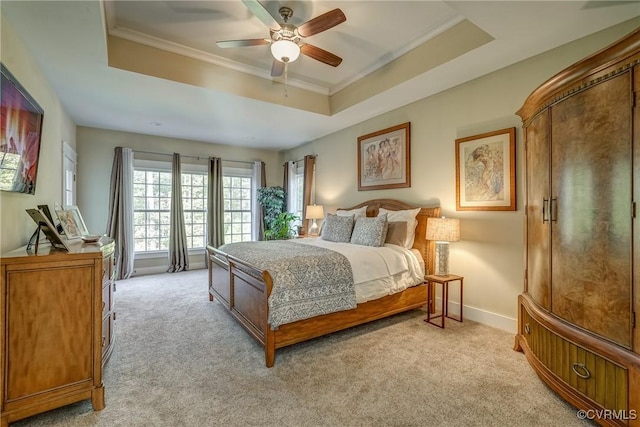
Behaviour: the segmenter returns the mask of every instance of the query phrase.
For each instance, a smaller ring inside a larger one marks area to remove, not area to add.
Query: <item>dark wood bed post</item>
[[[266,367],[273,367],[275,360],[275,351],[276,347],[275,332],[271,328],[267,321],[265,324],[264,336],[265,344],[265,361]],[[266,317],[268,320],[269,314],[269,308],[268,299],[271,294],[273,285],[272,277],[268,271],[263,271],[262,275],[266,288],[264,294],[264,305],[266,312]]]

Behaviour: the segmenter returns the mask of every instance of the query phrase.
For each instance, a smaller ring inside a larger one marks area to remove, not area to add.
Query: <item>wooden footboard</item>
[[[272,331],[268,324],[268,300],[272,287],[271,277],[267,271],[260,271],[248,264],[224,253],[212,247],[208,247],[209,257],[209,299],[217,298],[257,341],[263,345],[265,353],[265,362],[267,367],[272,367],[275,361],[275,350],[287,346],[409,310],[425,306],[427,299],[427,288],[424,284],[409,288],[403,292],[360,304],[354,309],[327,314],[282,325],[278,330]]]
[[[272,287],[272,279],[267,271],[261,271],[246,263],[209,246],[207,248],[209,260],[209,296],[210,300],[217,298],[257,341],[266,347],[269,327],[267,323],[268,315],[268,300]]]

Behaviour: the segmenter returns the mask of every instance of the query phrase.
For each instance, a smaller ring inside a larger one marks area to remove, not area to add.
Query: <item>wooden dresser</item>
[[[115,244],[113,240],[103,236],[99,244],[73,243],[69,252],[41,245],[37,254],[30,254],[23,248],[2,255],[0,259],[1,278],[0,285],[0,403],[0,425],[4,427],[10,422],[78,401],[90,399],[95,411],[105,407],[102,367],[113,350],[113,323],[115,316],[113,301],[113,261]]]
[[[638,222],[640,195],[640,29],[625,38],[566,69],[549,80],[531,94],[517,114],[523,119],[526,170],[525,223],[525,289],[519,300],[519,319],[516,349],[524,351],[532,367],[549,386],[577,408],[587,412],[578,413],[603,425],[640,425],[640,338],[636,316],[640,307],[640,287],[635,279],[640,276],[640,226]]]

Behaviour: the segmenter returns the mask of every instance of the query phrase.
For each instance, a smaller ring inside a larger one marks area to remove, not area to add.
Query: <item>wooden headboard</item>
[[[440,207],[422,207],[416,218],[418,222],[415,233],[415,237],[413,247],[421,252],[425,262],[427,274],[435,272],[435,242],[426,240],[426,233],[427,219],[430,217],[440,217]],[[393,199],[373,199],[348,208],[341,208],[339,209],[349,210],[367,206],[367,217],[376,217],[380,208],[394,211],[401,210],[414,209],[418,207]]]

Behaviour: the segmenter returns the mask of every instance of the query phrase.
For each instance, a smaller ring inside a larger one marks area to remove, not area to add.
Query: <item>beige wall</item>
[[[316,201],[331,210],[340,207],[348,207],[373,198],[393,198],[421,206],[440,205],[443,215],[461,219],[461,241],[450,245],[450,272],[465,276],[465,316],[515,332],[517,312],[517,296],[523,289],[523,141],[520,118],[515,113],[534,89],[559,71],[637,28],[640,23],[637,19],[577,41],[393,111],[283,153],[281,160],[297,159],[306,154],[317,153],[316,186]],[[455,194],[455,139],[510,127],[517,127],[517,212],[457,212]],[[411,122],[411,188],[373,191],[357,191],[357,137],[405,122]]]
[[[199,156],[204,159],[199,164],[206,164],[207,156],[216,156],[226,160],[249,161],[264,160],[268,185],[282,185],[282,169],[280,165],[278,151],[252,149],[178,139],[153,136],[78,126],[77,131],[78,176],[77,187],[77,202],[90,232],[100,234],[105,232],[107,223],[111,168],[113,160],[114,150],[117,146],[128,147],[138,151],[169,153],[177,152],[184,156]],[[167,260],[137,259],[134,267],[140,271],[157,271],[153,268],[163,265]],[[139,152],[135,158],[170,161],[170,156],[150,156]],[[202,263],[204,259],[201,255],[190,259],[192,263]],[[199,162],[184,157],[183,162]]]
[[[58,98],[48,83],[34,59],[29,53],[6,19],[2,14],[0,20],[1,35],[0,60],[44,110],[43,126],[35,195],[5,192],[0,192],[0,252],[5,252],[26,244],[36,227],[24,209],[34,208],[39,204],[48,204],[51,208],[62,203],[62,140],[66,141],[71,147],[76,147],[75,126],[61,105]]]

